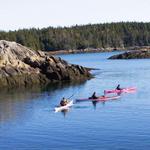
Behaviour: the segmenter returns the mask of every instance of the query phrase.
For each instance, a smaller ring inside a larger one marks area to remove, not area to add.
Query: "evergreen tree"
[[[40,29],[30,28],[32,29],[24,29],[16,31],[10,31],[8,32],[0,31],[0,40],[4,40],[15,41],[23,45],[35,50],[45,50],[49,51],[53,50],[74,49],[95,48],[109,48],[107,47],[117,48],[117,47],[121,48],[133,46],[150,46],[150,23],[134,22],[121,22],[119,23],[115,23],[95,24],[91,24],[79,26],[78,25],[70,27],[61,27],[55,28],[51,27]]]

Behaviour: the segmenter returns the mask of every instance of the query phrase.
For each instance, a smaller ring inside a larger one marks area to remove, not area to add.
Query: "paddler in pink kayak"
[[[116,90],[119,90],[120,92],[120,93],[117,93],[117,95],[121,95],[121,94],[121,90],[123,90],[123,88],[120,88],[120,84],[118,84],[116,88]]]
[[[91,99],[97,99],[99,97],[96,96],[96,92],[94,92],[91,97],[88,98]]]
[[[97,98],[96,93],[95,91],[91,97],[93,99],[97,99],[98,97]]]
[[[116,90],[122,90],[122,88],[120,88],[120,84],[118,84],[116,88]]]
[[[105,98],[105,95],[100,96],[100,97],[96,96],[96,92],[94,92],[92,96],[88,98],[91,99],[97,99],[101,97],[102,98]]]

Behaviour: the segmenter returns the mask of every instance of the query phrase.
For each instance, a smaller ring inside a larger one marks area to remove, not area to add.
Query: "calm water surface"
[[[0,150],[69,150],[128,150],[148,150],[150,147],[150,74],[150,59],[136,60],[107,60],[106,58],[116,53],[91,53],[87,54],[61,55],[62,58],[70,62],[90,67],[98,68],[101,70],[93,71],[96,78],[80,83],[69,83],[61,84],[45,87],[35,87],[27,89],[22,89],[0,90]],[[64,112],[54,113],[53,109],[59,102],[63,96],[68,97],[74,94],[72,99],[89,97],[95,90],[99,96],[102,94],[104,89],[113,89],[118,83],[123,87],[137,86],[138,92],[131,94],[122,94],[122,99],[110,101],[103,103],[98,103],[94,105],[90,102],[84,102],[75,104],[68,112]]]

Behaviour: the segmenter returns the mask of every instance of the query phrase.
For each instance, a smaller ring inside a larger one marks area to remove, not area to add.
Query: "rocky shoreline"
[[[82,49],[76,50],[78,49],[63,50],[58,50],[46,52],[47,53],[50,55],[54,55],[65,54],[69,54],[84,53],[95,53],[108,52],[117,51],[121,51],[136,50],[142,50],[140,51],[144,50],[148,51],[150,50],[150,46],[135,46],[133,47],[125,47],[127,48],[122,47],[114,48],[115,47],[101,48],[90,48]]]
[[[128,51],[121,54],[115,55],[108,58],[109,59],[141,59],[150,58],[150,51],[146,50],[138,50],[134,51]]]
[[[1,40],[0,43],[0,87],[5,87],[24,86],[36,84],[47,84],[55,82],[63,81],[84,80],[91,78],[92,76],[87,68],[78,65],[70,64],[64,60],[63,60],[59,57],[55,57],[47,53],[40,51],[34,51],[15,42],[11,42],[3,40]]]

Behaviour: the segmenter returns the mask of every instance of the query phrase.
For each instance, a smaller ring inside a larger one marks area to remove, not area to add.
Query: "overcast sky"
[[[150,0],[0,0],[0,30],[13,30],[18,29],[36,27],[34,28],[39,28],[51,26],[57,27],[58,26],[70,26],[78,24],[78,25],[92,23],[116,22],[125,21],[137,21],[150,22]]]

